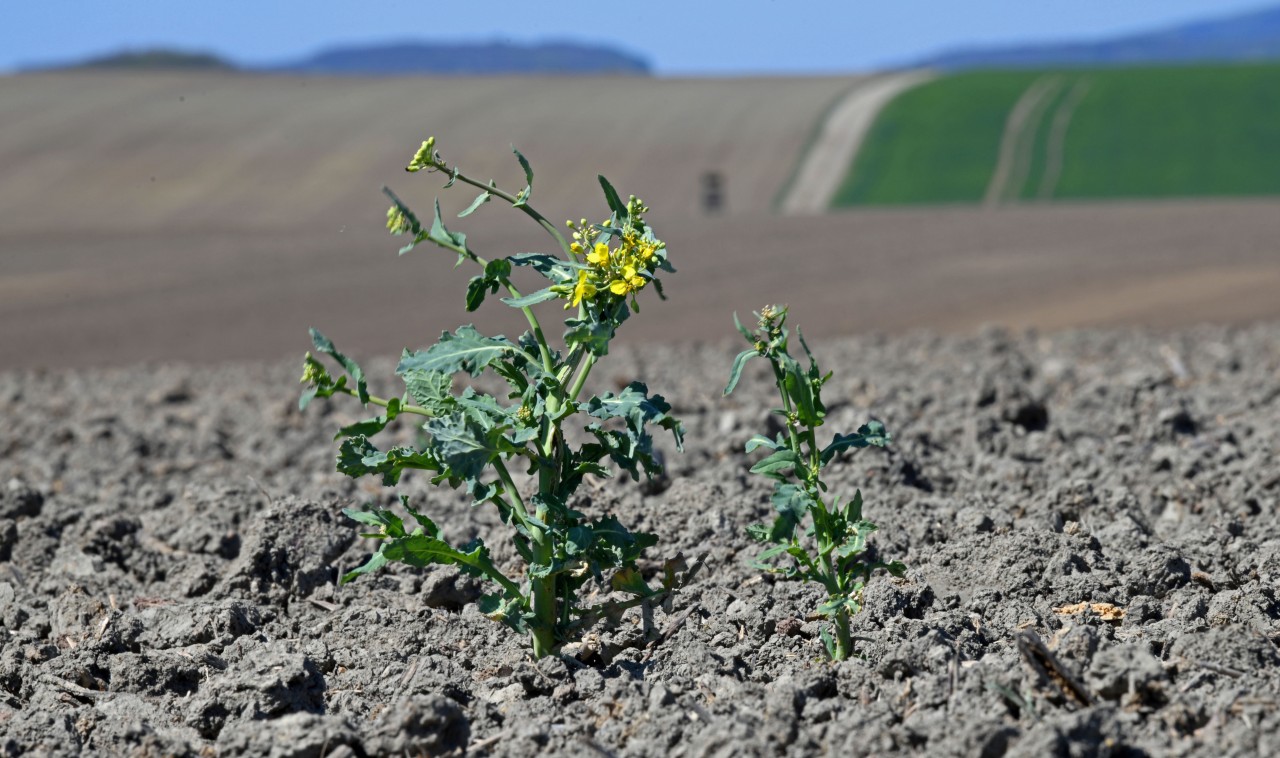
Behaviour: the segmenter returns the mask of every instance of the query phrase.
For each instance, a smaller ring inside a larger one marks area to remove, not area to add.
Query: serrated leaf
[[[492,198],[492,193],[486,190],[476,197],[468,207],[458,214],[459,219],[470,215],[482,205],[487,202]]]
[[[607,355],[609,343],[614,333],[614,327],[609,324],[600,323],[587,319],[570,319],[565,322],[568,327],[564,336],[566,344],[571,345],[581,344],[591,353],[599,358]]]
[[[549,287],[518,298],[502,298],[502,302],[514,308],[523,308],[558,297],[557,293]]]
[[[451,411],[456,405],[456,400],[452,395],[453,375],[443,372],[418,369],[410,369],[399,374],[405,383],[407,394],[420,406],[437,415]]]
[[[657,544],[658,540],[655,535],[628,531],[614,516],[607,516],[591,523],[592,539],[589,555],[601,565],[610,567],[629,565],[639,558],[645,549]]]
[[[337,350],[332,341],[313,327],[310,331],[314,347],[321,352],[329,356],[339,363],[356,384],[358,398],[362,404],[366,404],[370,401],[366,382],[363,372],[357,363]]]
[[[486,422],[480,414],[470,413],[456,413],[452,415],[430,419],[423,427],[431,436],[431,452],[446,468],[451,477],[467,481],[478,480],[490,463],[503,452],[513,452],[513,446],[503,438],[503,428]]]
[[[395,372],[401,375],[410,370],[434,371],[452,375],[456,372],[466,370],[472,377],[477,376],[488,366],[518,348],[503,336],[489,337],[482,336],[472,325],[463,325],[453,334],[443,332],[439,342],[426,350],[404,354]]]
[[[743,351],[737,355],[732,365],[729,380],[723,392],[724,397],[730,395],[736,387],[740,379],[743,370],[748,360],[758,355],[756,349],[751,349]]]
[[[616,190],[603,175],[598,175],[598,180],[604,193],[606,201],[610,208],[619,220],[627,218],[627,206],[620,198]]]
[[[873,421],[860,427],[856,433],[847,435],[837,434],[831,443],[824,448],[821,453],[821,461],[824,465],[841,452],[848,449],[859,449],[871,446],[884,447],[893,439],[880,422]]]
[[[590,416],[603,419],[620,418],[625,419],[628,430],[637,438],[644,435],[646,425],[655,425],[672,433],[678,449],[683,450],[683,425],[669,414],[671,407],[661,395],[648,396],[648,388],[643,382],[634,381],[617,394],[611,393],[593,397],[587,402],[585,409]]]
[[[363,436],[356,436],[345,439],[339,449],[337,464],[338,471],[354,478],[371,474],[382,474],[384,483],[388,486],[396,484],[404,470],[413,469],[439,471],[441,467],[440,462],[428,451],[420,451],[410,447],[397,447],[384,452],[380,451]]]
[[[574,282],[577,276],[576,271],[583,269],[584,265],[572,263],[550,255],[539,253],[521,253],[505,258],[512,266],[530,267],[546,278],[554,284],[563,284]]]
[[[379,550],[365,565],[347,574],[343,579],[345,583],[364,573],[368,573],[392,561],[402,562],[417,567],[423,567],[434,564],[456,565],[465,573],[476,575],[493,575],[498,573],[489,556],[487,548],[478,539],[460,549],[452,547],[442,540],[424,533],[416,533],[384,541]]]

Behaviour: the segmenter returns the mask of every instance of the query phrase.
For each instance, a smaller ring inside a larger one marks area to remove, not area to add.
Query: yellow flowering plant
[[[473,178],[443,159],[431,138],[423,143],[406,170],[447,175],[446,189],[462,183],[482,191],[459,216],[468,216],[495,197],[518,209],[542,227],[555,244],[556,253],[525,253],[489,259],[477,255],[465,235],[446,228],[436,200],[434,221],[427,225],[391,191],[386,225],[391,234],[411,236],[401,255],[427,242],[456,254],[458,265],[469,262],[480,269],[467,285],[464,308],[473,312],[491,295],[504,292],[501,302],[522,312],[530,328],[521,337],[487,336],[465,324],[424,350],[404,351],[396,371],[406,387],[401,397],[381,398],[369,393],[362,369],[320,333],[312,329],[313,346],[343,369],[336,378],[309,352],[304,362],[302,408],[318,397],[347,394],[384,412],[339,430],[338,470],[352,477],[378,475],[386,486],[395,486],[406,471],[426,471],[434,484],[464,489],[476,503],[496,507],[524,564],[522,576],[513,577],[494,563],[481,539],[456,547],[445,542],[436,523],[400,498],[410,523],[390,509],[344,510],[353,519],[374,529],[367,535],[382,542],[366,563],[344,576],[344,583],[396,560],[417,566],[448,564],[493,582],[496,591],[481,598],[480,608],[491,618],[530,636],[535,657],[549,655],[595,622],[644,603],[663,603],[698,570],[678,557],[666,563],[655,587],[642,577],[636,560],[659,540],[654,535],[629,531],[614,514],[580,512],[589,502],[576,494],[587,476],[610,477],[607,461],[636,479],[661,473],[650,428],[663,429],[683,448],[683,429],[667,402],[636,380],[619,391],[583,397],[588,378],[623,322],[640,309],[637,297],[650,283],[661,297],[660,272],[673,273],[665,248],[644,219],[648,208],[634,196],[624,203],[605,177],[598,177],[610,215],[599,223],[568,221],[569,237],[532,207],[533,171],[522,153],[512,149],[525,174],[526,186],[515,195]],[[421,446],[376,447],[369,439],[400,418],[415,418],[425,432]],[[552,343],[534,306],[555,300],[568,310],[561,348]],[[488,371],[506,383],[506,395],[492,395],[470,386],[454,392],[456,375],[477,377]],[[524,295],[510,278],[516,268],[526,268],[546,279],[546,286]],[[589,442],[574,446],[565,432],[569,422],[580,422]],[[594,583],[607,599],[591,604],[582,602],[588,583]],[[530,482],[522,487],[511,471],[524,469]]]

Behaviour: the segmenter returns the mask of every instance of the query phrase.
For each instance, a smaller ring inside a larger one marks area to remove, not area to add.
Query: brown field
[[[0,343],[3,368],[78,366],[170,360],[269,358],[307,349],[306,327],[318,326],[351,352],[365,355],[421,345],[470,318],[460,307],[466,272],[432,248],[397,259],[397,241],[381,232],[384,181],[421,209],[428,207],[439,177],[406,176],[399,170],[428,128],[439,136],[446,155],[476,173],[513,185],[520,171],[505,149],[517,142],[538,171],[533,202],[551,218],[603,213],[594,182],[595,169],[609,174],[622,191],[646,196],[680,273],[668,280],[671,303],[646,296],[644,317],[626,325],[625,340],[714,339],[732,335],[730,315],[771,301],[791,303],[798,321],[815,335],[922,328],[963,332],[985,322],[1046,328],[1122,324],[1161,327],[1280,318],[1280,200],[859,211],[815,218],[780,218],[767,212],[824,108],[855,80],[335,80],[212,76],[62,75],[0,79]],[[511,210],[492,204],[454,225],[486,256],[549,248],[543,236]],[[710,168],[726,172],[729,213],[703,218],[696,211],[699,175]],[[499,304],[473,315],[477,325],[513,332],[520,323]],[[451,192],[448,207],[460,208],[472,194]]]

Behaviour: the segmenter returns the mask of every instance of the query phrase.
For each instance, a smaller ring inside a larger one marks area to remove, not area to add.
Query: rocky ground
[[[837,376],[827,388],[833,432],[881,418],[897,438],[890,452],[867,451],[837,467],[832,479],[842,491],[863,488],[878,555],[907,563],[906,578],[876,577],[854,626],[862,657],[836,665],[824,661],[813,611],[819,592],[754,572],[744,527],[769,515],[769,483],[750,476],[742,442],[769,425],[769,390],[757,365],[730,400],[718,396],[735,344],[693,345],[619,352],[595,373],[602,384],[640,378],[672,401],[688,428],[688,452],[668,451],[669,479],[644,486],[615,480],[592,484],[588,507],[664,537],[653,556],[706,554],[707,568],[665,613],[599,628],[570,655],[532,663],[523,641],[475,611],[479,585],[448,568],[395,568],[338,588],[337,574],[364,561],[372,547],[338,511],[370,501],[394,503],[394,493],[332,473],[333,430],[361,413],[351,402],[296,411],[297,365],[285,364],[0,374],[0,755],[74,754],[340,756],[473,754],[520,755],[1262,755],[1280,752],[1280,462],[1280,323],[1233,330],[1203,328],[1165,335],[1125,332],[854,339],[814,346]],[[456,541],[481,533],[513,573],[519,558],[498,539],[494,514],[408,478],[404,486]],[[370,376],[392,378],[389,362],[366,366]]]

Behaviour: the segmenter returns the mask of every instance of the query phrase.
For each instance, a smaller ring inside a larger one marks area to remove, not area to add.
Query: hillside
[[[956,49],[915,62],[915,66],[952,70],[982,68],[1077,66],[1115,66],[1143,64],[1207,62],[1244,62],[1280,59],[1280,6],[1221,18],[1205,20],[1153,31],[1101,40]]]
[[[1280,195],[1280,102],[1273,95],[1280,86],[1280,65],[974,72],[944,77],[901,95],[882,112],[832,204],[838,207],[869,204],[964,202],[996,203],[1026,200],[1240,196]]]
[[[413,43],[344,47],[323,51],[298,61],[272,68],[293,73],[386,75],[391,74],[590,74],[594,75],[613,74],[647,75],[650,71],[649,63],[641,57],[610,48],[564,43],[520,45],[495,42],[472,44],[433,44]]]

